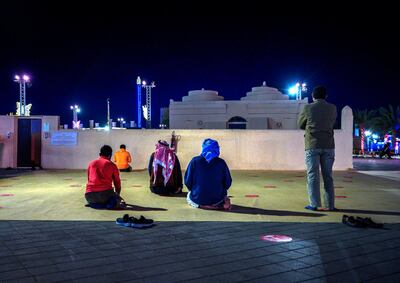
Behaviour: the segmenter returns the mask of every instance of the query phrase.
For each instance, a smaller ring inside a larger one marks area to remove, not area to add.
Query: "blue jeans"
[[[332,173],[332,169],[334,161],[335,155],[335,149],[311,149],[305,151],[305,156],[307,171],[307,182],[309,201],[311,206],[316,207],[321,207],[320,186],[320,181],[319,170],[321,166],[322,178],[323,176],[325,194],[324,195],[325,203],[325,207],[329,209],[335,209],[334,202],[335,198],[334,193],[334,187]]]

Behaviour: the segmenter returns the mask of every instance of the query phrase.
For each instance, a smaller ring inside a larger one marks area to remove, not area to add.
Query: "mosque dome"
[[[270,87],[267,86],[265,80],[262,85],[263,86],[252,87],[252,88],[251,92],[247,92],[246,96],[241,98],[241,100],[255,100],[259,101],[270,100],[288,100],[289,98],[288,96],[281,93],[278,89]]]
[[[201,101],[219,101],[224,100],[224,97],[220,96],[219,96],[217,91],[209,90],[205,90],[204,88],[200,90],[193,90],[189,91],[187,96],[182,97],[182,101],[184,102]]]

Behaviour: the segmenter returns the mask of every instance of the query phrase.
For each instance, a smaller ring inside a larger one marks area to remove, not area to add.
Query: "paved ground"
[[[353,161],[354,168],[359,171],[400,171],[400,159],[393,159],[387,160],[389,159],[369,158],[354,158]]]
[[[305,211],[306,197],[304,172],[238,171],[232,172],[234,184],[230,192],[235,207],[232,212],[205,211],[191,208],[185,203],[184,194],[179,197],[161,197],[151,194],[147,187],[147,177],[145,172],[124,173],[122,177],[125,198],[135,205],[129,213],[153,218],[158,224],[152,228],[139,230],[117,226],[113,221],[124,212],[117,211],[95,210],[84,207],[83,195],[84,171],[52,170],[16,172],[12,171],[0,171],[0,282],[301,282],[400,282],[400,182],[350,171],[344,172],[335,172],[336,199],[339,212],[326,213]],[[343,214],[373,217],[375,221],[385,223],[386,229],[359,229],[346,226],[340,223]],[[264,242],[260,237],[267,234],[282,234],[292,237],[294,241],[287,243]]]
[[[11,280],[15,282],[203,282],[295,282],[299,281],[316,282],[358,282],[370,280],[374,282],[400,282],[400,226],[396,224],[387,225],[388,230],[363,229],[359,230],[335,223],[239,222],[161,222],[154,228],[143,230],[137,230],[119,227],[109,221],[1,221],[0,226],[0,277],[2,281]],[[295,239],[290,243],[273,243],[260,240],[260,236],[267,233],[289,235]]]
[[[369,175],[388,179],[400,182],[400,159],[394,159],[390,160],[384,159],[376,159],[368,158],[366,159],[362,158],[354,159],[354,168],[360,173]]]

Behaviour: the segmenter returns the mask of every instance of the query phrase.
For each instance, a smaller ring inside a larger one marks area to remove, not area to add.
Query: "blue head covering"
[[[214,158],[219,156],[220,154],[220,150],[219,145],[217,141],[212,139],[205,139],[202,145],[202,151],[201,155],[206,159],[208,163]]]

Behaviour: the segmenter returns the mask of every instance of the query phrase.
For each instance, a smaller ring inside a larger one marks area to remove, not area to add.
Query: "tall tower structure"
[[[137,82],[137,124],[139,129],[142,128],[142,110],[141,93],[141,80],[139,75],[137,78],[136,84]]]

